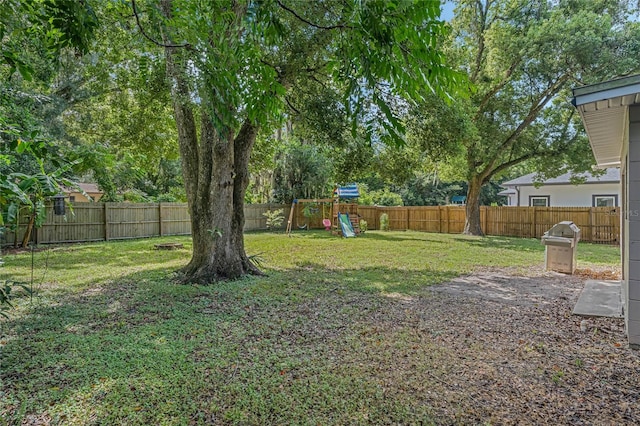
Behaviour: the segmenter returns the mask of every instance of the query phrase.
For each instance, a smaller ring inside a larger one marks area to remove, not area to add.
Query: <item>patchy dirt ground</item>
[[[514,276],[503,270],[482,272],[433,287],[433,297],[418,298],[394,297],[405,310],[391,309],[384,313],[386,325],[391,330],[412,324],[421,340],[435,339],[435,348],[427,374],[433,379],[422,395],[424,403],[434,408],[433,416],[442,424],[566,424],[631,425],[640,424],[640,364],[637,351],[627,348],[623,321],[619,319],[576,317],[571,313],[587,276],[598,276],[599,271],[586,272],[577,276],[549,273],[532,276]],[[411,361],[400,360],[398,367],[410,367]]]

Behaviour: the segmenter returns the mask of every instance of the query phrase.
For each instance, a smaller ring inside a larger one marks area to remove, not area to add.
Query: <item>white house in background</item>
[[[576,174],[584,179],[584,183],[576,184],[571,183],[571,173],[567,173],[560,176],[543,181],[540,186],[534,185],[535,172],[500,184],[507,189],[498,193],[508,198],[507,206],[578,207],[616,207],[620,205],[621,199],[620,172],[619,168],[607,168],[605,174],[598,176],[594,176],[590,173]]]
[[[573,104],[579,112],[588,135],[593,153],[599,166],[604,167],[621,167],[622,203],[622,221],[621,242],[623,273],[622,293],[625,322],[629,345],[635,348],[640,348],[640,75],[636,75],[588,86],[580,87],[573,90]]]

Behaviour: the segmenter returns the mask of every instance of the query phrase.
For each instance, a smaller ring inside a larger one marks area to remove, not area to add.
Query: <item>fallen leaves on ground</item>
[[[602,280],[621,280],[621,273],[619,269],[607,269],[601,270],[586,268],[581,269],[575,269],[574,275],[589,279]]]

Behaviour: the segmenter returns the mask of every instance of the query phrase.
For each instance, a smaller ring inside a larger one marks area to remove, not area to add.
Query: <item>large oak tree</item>
[[[563,173],[566,165],[586,168],[593,160],[570,101],[570,88],[611,78],[639,70],[639,24],[629,19],[628,2],[621,0],[562,0],[553,2],[545,0],[460,0],[453,20],[452,49],[459,65],[465,69],[475,89],[469,100],[459,100],[455,107],[466,115],[467,126],[459,138],[460,158],[468,185],[465,233],[482,236],[479,205],[480,188],[497,175],[520,163],[535,160],[537,170],[550,175]]]
[[[427,92],[443,94],[443,88],[456,82],[457,75],[444,66],[438,42],[446,26],[439,20],[440,2],[399,1],[348,1],[230,0],[223,1],[163,0],[159,4],[160,16],[152,16],[149,8],[140,28],[150,41],[164,46],[167,74],[171,89],[185,185],[192,224],[193,252],[191,262],[183,269],[185,281],[205,283],[260,273],[245,253],[243,238],[244,215],[243,206],[248,180],[248,163],[259,129],[276,128],[285,115],[287,90],[301,78],[329,82],[344,89],[342,100],[345,109],[354,119],[365,116],[364,105],[371,105],[382,113],[384,121],[369,124],[371,128],[383,128],[380,138],[397,135],[401,127],[385,101],[389,92],[412,100]],[[132,3],[139,19],[144,13]],[[153,23],[158,25],[144,27],[145,22]]]

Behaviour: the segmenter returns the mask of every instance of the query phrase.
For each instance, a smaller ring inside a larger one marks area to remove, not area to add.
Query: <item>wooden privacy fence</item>
[[[114,240],[171,235],[189,235],[191,231],[190,221],[186,203],[72,203],[73,211],[64,216],[54,216],[52,208],[48,208],[44,225],[33,233],[36,244]],[[602,207],[589,208],[575,207],[481,207],[482,230],[488,235],[530,238],[539,238],[557,222],[571,220],[581,229],[581,240],[590,242],[618,244],[620,236],[620,208]],[[357,214],[366,221],[370,230],[380,229],[380,215],[386,213],[389,218],[390,230],[410,230],[440,233],[460,233],[464,230],[465,214],[464,207],[454,206],[388,207],[368,206],[357,206]],[[286,219],[289,215],[290,206],[274,204],[245,205],[245,231],[266,229],[266,219],[262,214],[269,210],[283,209],[285,220],[281,228],[286,227]],[[6,231],[0,242],[5,245],[13,245],[17,234]],[[22,217],[17,232],[18,242],[23,238],[28,218]],[[310,227],[322,228],[321,220],[309,222]]]
[[[481,206],[481,222],[484,233],[488,235],[530,238],[539,238],[555,224],[561,221],[573,221],[581,230],[581,240],[595,243],[618,244],[620,237],[620,208],[603,207],[533,207]],[[389,218],[389,229],[394,230],[411,230],[441,233],[462,233],[465,222],[465,208],[461,206],[388,207],[366,206],[359,206],[358,212],[362,219],[367,221],[369,229],[380,229],[379,217],[385,212]]]
[[[190,235],[191,225],[187,205],[183,203],[85,203],[72,203],[72,209],[68,209],[66,216],[55,216],[50,205],[46,210],[47,216],[42,227],[34,230],[33,238],[37,244],[115,240],[174,235]],[[273,204],[245,205],[245,230],[257,230],[266,228],[266,219],[262,214],[268,210],[283,209],[286,216],[290,207]],[[0,241],[3,245],[13,245],[17,234],[19,244],[22,240],[29,218],[23,215],[20,219],[17,233],[5,232]]]

